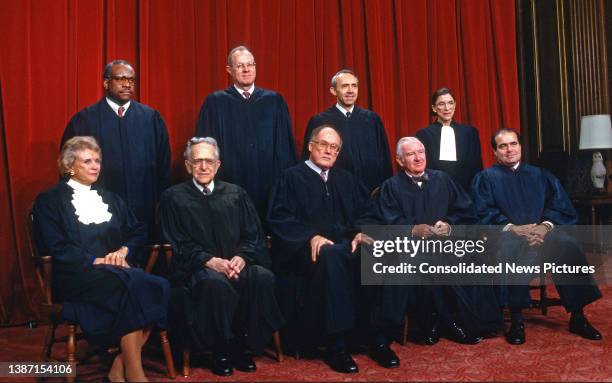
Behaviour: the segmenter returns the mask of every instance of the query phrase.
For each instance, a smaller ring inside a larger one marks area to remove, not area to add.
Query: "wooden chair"
[[[25,231],[26,243],[32,260],[35,266],[36,274],[39,285],[44,295],[43,300],[39,307],[39,316],[49,321],[49,327],[43,341],[42,356],[42,360],[47,361],[52,361],[51,354],[53,346],[55,342],[66,342],[66,362],[78,364],[79,362],[76,357],[76,349],[77,341],[84,338],[83,334],[78,331],[78,323],[71,322],[63,320],[61,315],[62,311],[62,304],[54,303],[52,299],[52,257],[48,255],[39,254],[38,250],[33,238],[32,231],[34,221],[34,217],[30,208],[26,214]],[[167,369],[167,377],[170,379],[175,379],[176,375],[174,364],[166,331],[162,330],[159,334]],[[61,325],[66,326],[67,332],[67,336],[56,337],[56,330]],[[69,376],[66,380],[69,382],[74,382],[75,378]],[[113,348],[109,351],[118,351],[118,348]],[[82,359],[81,362],[89,358],[90,354],[87,357]]]
[[[539,284],[537,285],[530,286],[530,290],[534,289],[538,289],[540,295],[539,299],[531,299],[531,308],[539,308],[542,314],[542,315],[546,316],[548,307],[555,306],[562,306],[561,298],[551,298],[547,296],[547,286],[546,275],[542,272],[539,276]]]
[[[165,263],[168,270],[170,269],[173,255],[173,250],[171,244],[162,244],[160,245],[154,245],[152,248],[151,253],[146,265],[145,271],[149,273],[153,271],[158,261],[160,253],[163,253]],[[182,368],[182,374],[184,377],[188,377],[190,373],[190,357],[191,351],[189,345],[183,345],[182,356],[183,365]],[[284,358],[281,346],[279,331],[275,331],[273,334],[273,338],[275,350],[275,356],[278,362],[282,362]]]

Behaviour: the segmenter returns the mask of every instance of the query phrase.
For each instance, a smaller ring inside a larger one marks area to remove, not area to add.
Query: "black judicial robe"
[[[51,255],[53,262],[53,297],[56,302],[63,302],[63,318],[77,322],[91,341],[106,344],[118,342],[121,336],[154,323],[165,329],[168,298],[168,283],[164,279],[146,274],[142,270],[134,268],[127,269],[105,265],[93,265],[93,258],[101,258],[125,245],[130,249],[129,262],[137,255],[146,241],[145,225],[138,221],[134,215],[120,198],[111,192],[99,190],[102,199],[108,206],[112,217],[109,222],[85,225],[78,220],[72,201],[73,188],[62,181],[38,196],[34,205],[34,235],[40,253]]]
[[[327,183],[318,174],[302,162],[283,172],[273,190],[267,218],[272,237],[273,268],[277,279],[277,298],[288,325],[283,334],[284,340],[288,346],[309,344],[314,345],[319,344],[323,338],[351,330],[355,324],[355,274],[358,270],[358,257],[350,254],[350,242],[358,231],[355,223],[365,209],[368,198],[368,190],[348,172],[336,167],[329,169]],[[317,234],[334,241],[334,245],[322,246],[317,263],[312,263],[310,253],[310,239]]]
[[[403,170],[384,182],[376,199],[375,210],[379,221],[388,225],[411,225],[424,224],[433,225],[439,220],[455,225],[470,225],[478,222],[471,200],[465,191],[444,172],[427,168],[426,173],[430,178],[419,187]],[[487,286],[454,286],[396,286],[396,301],[387,300],[382,313],[395,323],[404,316],[405,304],[416,312],[418,320],[423,324],[428,321],[425,316],[430,309],[426,306],[433,304],[436,308],[438,315],[453,320],[460,319],[462,325],[473,334],[497,330],[501,322],[497,301],[493,290]],[[442,288],[449,290],[454,302],[452,307],[444,307],[448,302],[438,298]]]
[[[192,344],[198,348],[210,348],[217,340],[228,341],[240,332],[248,334],[247,345],[253,352],[260,352],[270,338],[271,333],[281,327],[283,320],[274,297],[274,278],[272,272],[266,269],[270,266],[270,256],[264,244],[262,228],[256,211],[245,190],[236,185],[217,180],[212,194],[207,196],[198,190],[191,179],[168,189],[163,193],[160,204],[160,221],[163,235],[172,245],[174,251],[172,280],[174,285],[184,288],[189,298],[188,304],[184,309],[184,317],[193,332]],[[246,264],[237,281],[230,281],[224,276],[205,267],[205,263],[212,257],[230,259],[236,255],[242,256]]]
[[[494,165],[479,173],[474,179],[470,191],[477,213],[482,224],[498,225],[505,225],[509,223],[520,225],[549,221],[556,225],[574,225],[577,221],[576,211],[561,184],[552,174],[544,169],[520,162],[519,167],[513,172],[511,168],[498,164]]]
[[[440,152],[442,124],[436,121],[427,127],[420,130],[416,133],[416,137],[420,139],[424,145],[426,149],[427,164],[429,168],[447,172],[455,182],[462,186],[465,191],[468,192],[474,176],[483,169],[481,151],[480,141],[477,129],[470,125],[461,124],[453,121],[450,126],[454,129],[457,161],[444,161],[440,160]]]
[[[123,118],[119,118],[103,97],[99,102],[83,109],[73,116],[64,131],[61,142],[62,143],[75,136],[92,136],[97,139],[102,151],[102,169],[97,183],[100,187],[116,193],[123,199],[138,218],[149,225],[149,232],[153,234],[155,219],[155,209],[162,191],[169,185],[170,149],[165,123],[157,111],[145,105],[132,100]]]
[[[173,262],[177,271],[184,275],[183,284],[190,287],[197,283],[198,275],[206,262],[213,257],[229,259],[238,254],[249,264],[257,264],[266,267],[270,267],[270,257],[264,245],[260,221],[245,190],[236,185],[217,180],[212,194],[205,197],[190,179],[169,189],[163,195],[160,207],[160,221],[165,239],[170,241],[175,251]]]
[[[222,164],[217,175],[218,179],[239,185],[246,190],[253,202],[262,220],[265,216],[270,190],[282,170],[296,164],[296,153],[294,139],[291,127],[291,118],[286,104],[282,96],[275,92],[257,87],[248,100],[244,99],[233,86],[210,94],[202,105],[196,125],[195,136],[211,136],[217,140],[220,148],[220,157]]]
[[[309,156],[308,145],[312,131],[317,127],[323,124],[331,124],[341,133],[343,145],[334,167],[344,169],[350,172],[371,191],[382,184],[382,182],[392,175],[391,159],[387,137],[382,121],[375,112],[355,106],[349,118],[342,114],[334,104],[333,106],[319,114],[312,117],[309,122],[304,137],[304,142],[302,152],[302,160],[307,160]]]
[[[301,272],[295,268],[302,263],[301,259],[305,253],[310,251],[310,239],[316,235],[320,235],[334,242],[351,241],[357,232],[356,223],[366,208],[368,193],[365,187],[348,172],[336,167],[329,170],[327,183],[322,181],[321,176],[307,166],[305,162],[302,162],[284,171],[274,187],[267,218],[272,234],[274,269],[280,272]]]
[[[556,225],[575,225],[577,221],[576,211],[558,179],[544,169],[521,162],[516,170],[499,164],[494,165],[482,171],[475,177],[470,190],[481,224],[504,225],[510,223],[520,225],[549,221]],[[564,263],[572,265],[588,265],[582,249],[575,239],[557,227],[545,236],[544,244],[540,247],[530,247],[525,240],[509,232],[501,234],[499,246],[500,261],[530,264],[539,263],[541,258],[550,259],[559,264]],[[567,279],[561,284],[562,276],[553,273],[553,279],[562,301],[567,311],[578,309],[602,296],[591,275],[576,274],[569,285]],[[527,274],[525,284],[504,287],[501,292],[501,302],[511,307],[529,307],[530,299],[527,284],[534,277]]]

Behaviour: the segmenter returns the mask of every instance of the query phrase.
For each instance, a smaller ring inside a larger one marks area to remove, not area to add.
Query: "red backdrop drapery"
[[[61,133],[72,113],[98,100],[102,96],[101,73],[105,62],[120,57],[133,63],[138,74],[137,99],[159,110],[167,123],[171,139],[174,180],[182,177],[181,154],[185,140],[192,135],[200,105],[209,92],[229,85],[224,66],[228,50],[239,43],[249,46],[257,58],[257,85],[278,91],[285,97],[292,115],[298,149],[309,117],[335,102],[328,90],[330,77],[341,67],[354,68],[360,80],[359,104],[381,114],[392,146],[401,136],[412,135],[430,122],[429,97],[433,90],[446,85],[455,90],[458,105],[456,119],[479,128],[486,165],[493,162],[488,144],[490,133],[503,126],[519,127],[519,113],[514,0],[172,0],[0,0],[0,80],[3,124],[0,153],[0,323],[14,323],[31,317],[38,297],[23,238],[24,213],[38,193],[58,180],[55,163]]]

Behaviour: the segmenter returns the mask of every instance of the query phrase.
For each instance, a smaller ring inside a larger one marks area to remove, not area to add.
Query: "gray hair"
[[[103,75],[103,79],[110,79],[111,77],[112,71],[112,67],[116,65],[122,65],[129,66],[133,71],[133,67],[128,61],[121,59],[117,59],[119,60],[114,60],[106,64],[104,68]]]
[[[354,72],[350,69],[343,69],[339,71],[332,77],[330,86],[334,88],[336,87],[338,77],[344,74],[349,74],[353,75],[358,81],[358,79]]]
[[[60,154],[57,160],[58,170],[61,176],[69,175],[70,170],[76,159],[77,153],[83,150],[89,149],[99,154],[101,159],[102,155],[101,150],[95,138],[91,136],[74,136],[65,142],[62,147]]]
[[[401,149],[402,145],[409,143],[419,143],[424,146],[420,140],[418,138],[410,136],[410,137],[401,137],[397,143],[396,150],[396,155],[401,157],[402,153]]]
[[[210,137],[191,137],[187,142],[186,148],[184,152],[184,160],[191,160],[192,146],[202,143],[205,143],[214,147],[217,161],[220,157],[219,147],[217,142],[214,138]]]
[[[241,45],[236,47],[231,50],[230,51],[227,57],[227,64],[228,66],[232,66],[233,62],[233,54],[239,51],[245,51],[249,53],[254,57],[253,53],[245,46]]]

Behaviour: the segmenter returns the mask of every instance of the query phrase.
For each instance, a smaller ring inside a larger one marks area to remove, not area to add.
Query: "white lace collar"
[[[92,190],[90,185],[84,185],[71,178],[67,183],[73,190],[72,203],[76,210],[76,214],[80,222],[87,225],[93,223],[98,224],[110,221],[112,215],[108,209],[108,205],[103,201],[101,196],[96,190]]]

